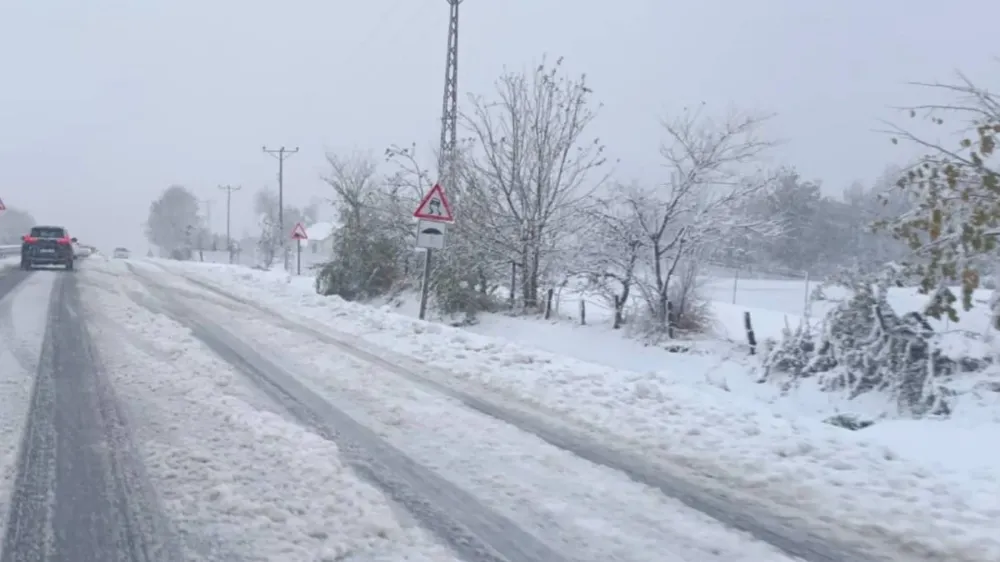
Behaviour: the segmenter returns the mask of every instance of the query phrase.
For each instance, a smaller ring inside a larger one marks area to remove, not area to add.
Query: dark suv
[[[73,245],[78,239],[71,238],[65,228],[53,226],[37,226],[32,228],[29,234],[22,237],[21,260],[21,268],[27,270],[33,269],[37,265],[61,265],[70,270],[74,269],[74,250]]]

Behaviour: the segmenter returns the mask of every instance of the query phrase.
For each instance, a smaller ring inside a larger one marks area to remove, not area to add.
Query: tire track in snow
[[[111,387],[100,371],[79,306],[79,293],[74,275],[65,275],[56,280],[50,299],[48,322],[21,447],[15,484],[0,562],[171,562],[182,560],[136,457],[122,411]]]
[[[387,443],[374,432],[339,410],[297,381],[295,377],[236,336],[170,297],[171,288],[164,287],[135,270],[130,263],[129,268],[153,294],[159,295],[168,314],[176,321],[188,327],[196,337],[220,357],[246,376],[297,420],[338,445],[349,463],[360,475],[377,485],[390,498],[407,509],[423,526],[447,543],[458,555],[471,562],[571,562],[538,538],[526,532],[511,520],[482,505],[476,498],[435,473],[423,467]],[[134,301],[140,306],[149,307],[149,302]]]
[[[859,539],[834,537],[812,528],[802,521],[768,512],[758,506],[749,505],[721,491],[704,490],[653,467],[636,456],[608,449],[595,441],[572,431],[565,430],[534,412],[504,407],[439,383],[358,345],[357,341],[346,341],[314,328],[283,318],[260,304],[228,293],[208,283],[186,275],[173,272],[157,264],[159,268],[221,298],[259,311],[276,325],[306,333],[359,359],[404,377],[431,390],[455,399],[474,410],[512,425],[535,435],[544,441],[590,462],[622,472],[637,482],[650,486],[729,527],[746,533],[777,548],[788,555],[810,562],[898,562],[902,560],[924,560],[925,557],[899,558],[899,553],[883,552],[881,547]],[[194,291],[181,290],[186,295],[204,299],[209,298]],[[143,275],[133,268],[134,274]]]
[[[29,271],[17,270],[12,270],[6,273],[0,270],[0,300],[4,299],[8,294],[12,291],[23,281],[33,273]]]

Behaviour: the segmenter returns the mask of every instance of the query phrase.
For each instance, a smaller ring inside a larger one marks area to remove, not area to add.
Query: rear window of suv
[[[36,238],[63,238],[66,236],[64,228],[46,227],[36,227],[31,229],[30,236]]]

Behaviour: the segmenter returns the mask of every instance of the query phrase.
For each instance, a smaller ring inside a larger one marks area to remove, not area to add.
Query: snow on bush
[[[980,370],[993,363],[990,357],[949,356],[944,351],[943,334],[937,333],[924,315],[917,312],[909,312],[900,316],[887,301],[887,285],[879,283],[859,283],[852,286],[854,293],[827,314],[819,334],[815,334],[806,324],[786,333],[784,340],[775,345],[765,360],[764,379],[783,379],[786,390],[806,379],[817,378],[821,389],[845,392],[850,400],[871,392],[884,393],[893,399],[901,416],[920,417],[931,415],[950,415],[952,408],[949,399],[953,394],[943,383],[946,377]],[[966,334],[959,337],[972,338]]]

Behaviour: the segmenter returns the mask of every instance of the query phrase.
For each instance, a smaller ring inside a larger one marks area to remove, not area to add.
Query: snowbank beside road
[[[18,256],[14,256],[12,257],[0,257],[0,273],[8,270],[16,269],[19,267],[20,261]]]
[[[784,417],[750,400],[743,401],[723,391],[677,383],[668,372],[650,373],[623,371],[528,349],[512,343],[397,315],[388,311],[319,296],[283,275],[232,267],[158,261],[168,269],[207,281],[233,294],[281,311],[325,323],[329,328],[425,363],[427,374],[444,383],[477,387],[561,416],[613,447],[631,449],[666,471],[672,471],[708,487],[768,507],[777,514],[826,522],[934,559],[986,562],[1000,559],[1000,538],[995,533],[1000,514],[1000,483],[993,472],[957,471],[900,457],[896,452],[843,430],[812,421]]]

